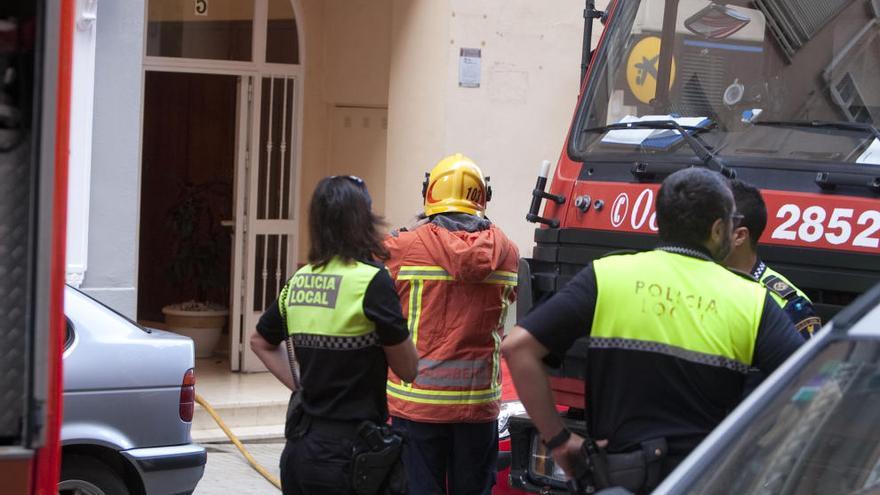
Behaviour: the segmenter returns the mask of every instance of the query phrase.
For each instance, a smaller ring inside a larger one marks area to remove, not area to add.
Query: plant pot
[[[228,310],[222,306],[200,303],[189,302],[169,305],[162,308],[166,323],[170,331],[189,337],[194,341],[195,353],[195,358],[211,357],[220,337],[228,316]]]

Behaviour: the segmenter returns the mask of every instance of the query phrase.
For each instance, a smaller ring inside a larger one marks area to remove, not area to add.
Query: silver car
[[[866,495],[880,493],[880,284],[838,314],[827,326],[796,353],[722,423],[653,493],[666,495],[731,493],[742,494],[839,494]]]
[[[205,449],[191,441],[190,431],[194,405],[194,349],[191,339],[170,333],[141,327],[77,290],[67,287],[65,293],[65,311],[68,329],[63,361],[64,375],[61,478],[58,489],[62,493],[91,494],[171,494],[192,492],[203,474],[206,457]]]

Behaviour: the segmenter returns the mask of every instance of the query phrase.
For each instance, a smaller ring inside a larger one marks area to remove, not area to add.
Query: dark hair
[[[345,176],[334,176],[322,179],[316,187],[311,200],[309,210],[309,223],[310,245],[308,256],[308,262],[317,267],[325,266],[333,257],[339,257],[346,261],[357,260],[388,259],[388,252],[384,246],[380,228],[383,224],[383,219],[371,212],[371,201],[366,186],[360,178]]]
[[[759,239],[763,233],[767,223],[767,212],[766,205],[762,197],[760,190],[752,185],[740,180],[731,180],[730,185],[733,194],[737,212],[744,216],[740,225],[747,228],[750,234],[750,243],[753,248],[757,246]]]
[[[656,202],[657,223],[661,241],[690,244],[701,244],[709,238],[713,223],[720,218],[726,222],[730,221],[734,206],[731,192],[725,179],[718,173],[702,168],[693,167],[675,172],[666,178],[661,185]]]

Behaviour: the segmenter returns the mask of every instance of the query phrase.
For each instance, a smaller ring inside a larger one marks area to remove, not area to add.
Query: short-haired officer
[[[639,493],[650,492],[741,400],[746,373],[753,365],[768,372],[774,370],[803,343],[790,321],[762,286],[717,264],[729,253],[734,224],[738,218],[729,186],[721,175],[701,168],[689,168],[670,175],[661,185],[656,204],[660,243],[656,249],[645,253],[611,256],[594,261],[575,276],[569,284],[519,322],[502,346],[518,393],[555,462],[571,477],[582,458],[583,438],[568,431],[555,408],[542,361],[549,355],[563,356],[578,337],[589,337],[587,380],[587,431],[603,445],[605,439],[610,482]],[[644,467],[644,476],[628,476],[624,465]]]
[[[817,315],[811,301],[806,294],[799,289],[785,277],[768,266],[758,256],[757,247],[767,223],[767,209],[759,189],[740,180],[733,180],[731,186],[738,212],[744,217],[739,226],[734,229],[733,236],[732,249],[724,264],[732,269],[749,274],[767,288],[776,302],[792,320],[796,329],[807,340],[821,327],[821,320]]]

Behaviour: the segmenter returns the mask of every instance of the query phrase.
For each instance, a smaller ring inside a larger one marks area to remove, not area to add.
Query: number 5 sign
[[[208,0],[194,0],[194,11],[195,15],[200,16],[208,16]]]

